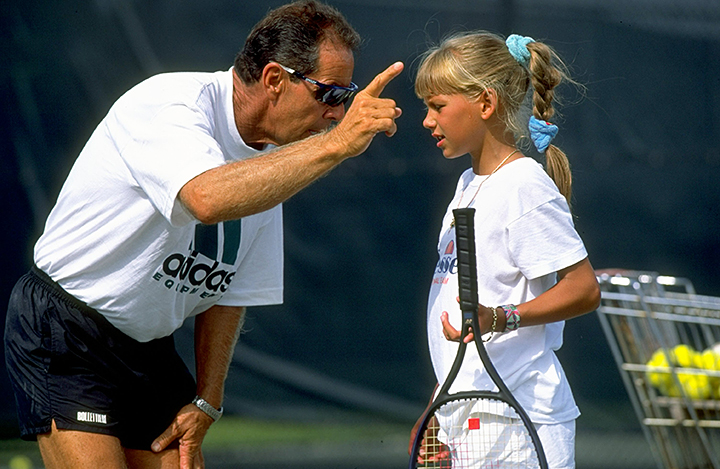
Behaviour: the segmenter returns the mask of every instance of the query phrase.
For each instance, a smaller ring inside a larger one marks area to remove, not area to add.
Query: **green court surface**
[[[225,416],[211,427],[203,447],[207,469],[280,469],[351,469],[374,468],[387,469],[408,467],[407,446],[411,424],[368,421],[291,422],[254,420],[233,416]],[[618,429],[614,432],[580,427],[577,438],[577,469],[651,469],[655,467],[648,446],[641,433],[627,429]],[[0,469],[43,469],[42,463],[35,444],[16,440],[0,440]]]

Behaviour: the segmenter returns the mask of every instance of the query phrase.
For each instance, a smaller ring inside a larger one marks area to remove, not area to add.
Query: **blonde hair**
[[[441,94],[463,94],[469,99],[476,99],[489,89],[493,89],[498,97],[498,114],[515,140],[522,144],[529,138],[528,123],[531,113],[538,119],[549,121],[555,112],[553,105],[555,98],[554,88],[564,81],[572,81],[563,62],[552,48],[540,42],[531,42],[526,45],[531,57],[527,67],[520,64],[510,53],[504,39],[497,35],[482,31],[455,34],[446,39],[438,46],[432,48],[424,54],[416,76],[415,87],[416,95],[422,99]],[[551,144],[546,150],[546,170],[566,199],[570,202],[572,191],[572,178],[568,158],[562,150]],[[527,96],[532,83],[532,100]]]

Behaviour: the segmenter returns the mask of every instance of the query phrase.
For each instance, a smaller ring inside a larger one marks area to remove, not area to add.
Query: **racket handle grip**
[[[457,248],[457,260],[460,304],[464,321],[471,319],[473,314],[477,313],[478,305],[477,274],[474,222],[475,209],[471,208],[453,209],[453,215],[455,220],[455,224]]]

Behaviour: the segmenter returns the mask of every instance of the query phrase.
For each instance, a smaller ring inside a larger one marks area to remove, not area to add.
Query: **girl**
[[[584,245],[574,227],[570,211],[571,177],[567,156],[550,142],[558,129],[547,121],[553,116],[553,89],[568,77],[559,58],[549,46],[514,34],[505,41],[489,32],[460,33],[425,54],[416,77],[415,92],[428,106],[423,124],[432,134],[445,158],[452,159],[470,153],[473,166],[462,174],[441,226],[438,248],[439,259],[430,290],[428,308],[428,340],[434,370],[440,384],[446,378],[457,349],[461,318],[455,262],[456,255],[452,208],[474,207],[479,291],[479,322],[489,355],[504,380],[536,426],[551,468],[574,468],[575,419],[580,415],[565,375],[555,353],[562,344],[564,320],[592,311],[599,305],[600,291]],[[483,368],[476,351],[472,350],[451,391],[495,388]],[[534,159],[525,157],[515,142],[523,142],[528,137],[546,158],[547,172]],[[452,448],[435,457],[452,457]],[[493,467],[502,467],[502,461],[493,461]]]

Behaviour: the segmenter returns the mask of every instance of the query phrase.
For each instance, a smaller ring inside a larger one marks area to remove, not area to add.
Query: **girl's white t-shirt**
[[[230,162],[250,158],[259,153],[243,143],[235,124],[233,106],[233,77],[232,70],[212,73],[170,73],[154,76],[131,89],[118,100],[94,132],[76,161],[47,220],[44,232],[35,245],[34,258],[36,265],[70,293],[101,313],[118,329],[139,341],[147,341],[169,335],[181,326],[185,319],[200,313],[215,304],[230,306],[249,306],[281,303],[283,298],[283,245],[281,205],[255,215],[215,225],[201,225],[184,207],[178,197],[179,191],[189,180],[206,171]]]
[[[439,258],[430,288],[427,317],[429,346],[433,366],[439,383],[443,383],[457,352],[458,344],[445,339],[440,318],[443,311],[448,312],[451,325],[461,330],[461,311],[458,303],[457,252],[455,245],[455,230],[451,225],[453,208],[472,206],[475,210],[475,237],[477,257],[479,303],[491,307],[508,304],[520,304],[537,297],[555,284],[557,271],[570,266],[587,257],[586,249],[574,226],[567,202],[539,163],[526,156],[507,164],[490,177],[475,175],[470,168],[461,175],[455,195],[444,217],[438,243]],[[535,423],[544,424],[563,422],[576,418],[579,413],[564,372],[554,352],[562,346],[564,321],[538,326],[522,327],[515,331],[495,335],[485,345],[491,359],[507,386]],[[468,346],[466,360],[450,392],[473,389],[497,390],[485,371],[474,346]]]

